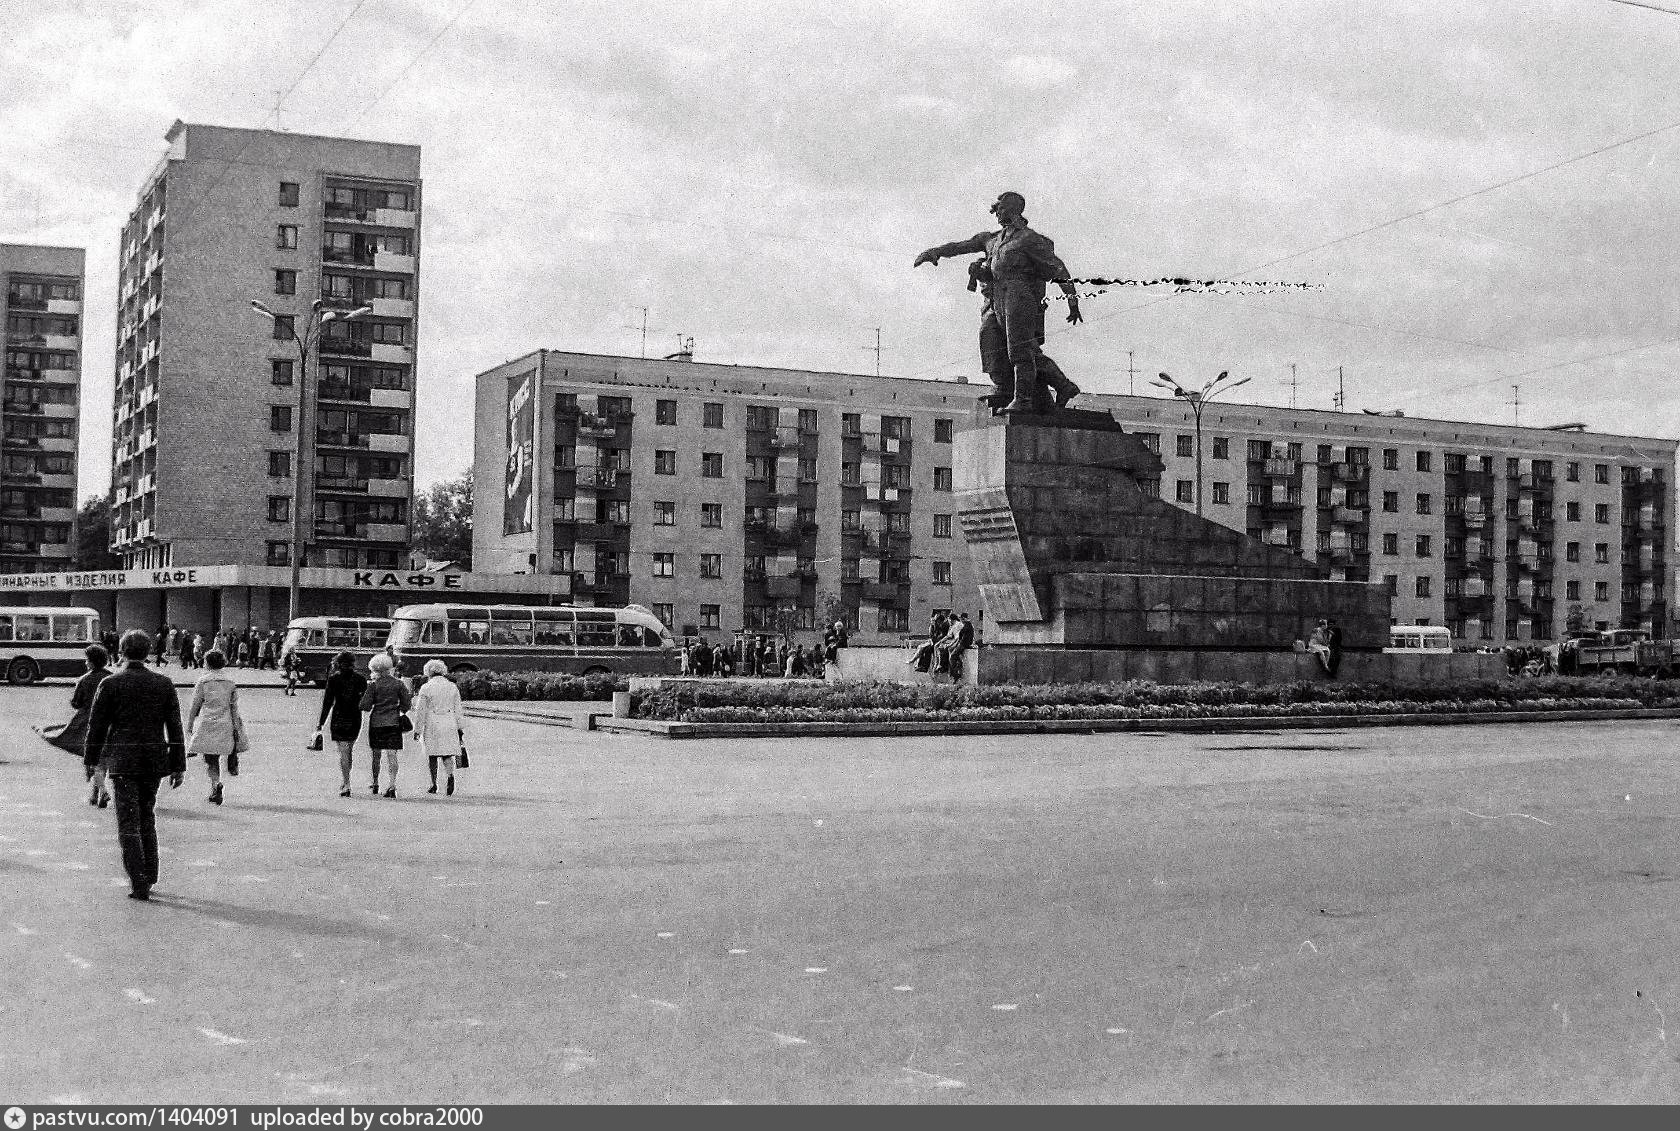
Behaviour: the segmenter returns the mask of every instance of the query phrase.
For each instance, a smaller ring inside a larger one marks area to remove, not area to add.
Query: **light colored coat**
[[[196,683],[186,725],[191,733],[187,751],[190,756],[214,755],[225,756],[236,751],[236,741],[243,738],[243,725],[237,702],[237,687],[233,679],[222,670],[207,671]]]
[[[460,733],[463,729],[460,692],[454,683],[444,676],[432,676],[414,696],[415,737],[420,740],[428,757],[456,757],[460,751]]]

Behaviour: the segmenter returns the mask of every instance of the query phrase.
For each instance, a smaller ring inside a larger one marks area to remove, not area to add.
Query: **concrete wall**
[[[855,646],[838,650],[836,663],[825,666],[825,680],[831,682],[842,680],[873,680],[925,684],[948,682],[943,676],[936,679],[933,674],[918,672],[910,662],[915,649],[904,647],[884,647]],[[963,683],[974,685],[978,679],[980,650],[971,648],[963,656]]]

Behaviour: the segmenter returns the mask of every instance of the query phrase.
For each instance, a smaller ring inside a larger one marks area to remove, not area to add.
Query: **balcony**
[[[1332,477],[1335,481],[1352,484],[1359,483],[1365,483],[1369,481],[1370,469],[1368,464],[1354,464],[1343,463],[1331,465]]]
[[[797,427],[781,426],[766,435],[765,442],[769,447],[783,449],[798,449],[800,442],[800,433]]]
[[[1269,458],[1265,461],[1264,474],[1269,477],[1293,477],[1300,473],[1301,461],[1297,459],[1279,458]]]
[[[1340,525],[1358,525],[1364,521],[1366,512],[1361,509],[1343,506],[1333,507],[1331,518],[1332,523]]]
[[[594,594],[610,594],[617,585],[629,581],[629,572],[597,570],[599,571],[577,571],[572,574],[574,592],[586,592]]]
[[[1483,511],[1465,511],[1459,516],[1467,528],[1480,529],[1486,526],[1489,516]]]
[[[1286,548],[1290,548],[1290,532],[1286,527],[1266,528],[1262,533],[1260,541],[1271,546]]]
[[[598,491],[615,489],[619,484],[619,470],[611,467],[597,467],[585,466],[575,468],[575,479],[576,489]]]
[[[374,316],[381,317],[409,319],[415,316],[415,304],[411,299],[376,297],[367,300]]]
[[[366,222],[383,227],[413,229],[417,222],[417,212],[409,210],[378,208],[368,211]]]
[[[82,304],[79,300],[63,299],[51,299],[46,302],[46,309],[49,314],[78,315],[82,312]]]
[[[630,523],[622,523],[591,521],[578,521],[575,528],[575,539],[580,542],[605,542],[627,537],[630,527]]]
[[[372,342],[367,356],[373,361],[394,364],[411,364],[414,359],[414,351],[409,345],[380,342]]]
[[[1462,579],[1460,589],[1460,598],[1465,599],[1479,599],[1488,596],[1490,592],[1490,588],[1486,580],[1480,577],[1469,576]]]
[[[376,270],[412,274],[415,269],[415,258],[411,255],[403,255],[382,251],[374,253],[372,265]]]
[[[315,484],[316,490],[325,493],[350,493],[363,494],[367,493],[369,481],[364,478],[340,477],[317,477]]]
[[[618,430],[618,422],[614,417],[597,414],[580,414],[577,424],[577,435],[582,436],[607,439],[616,437]]]
[[[397,478],[380,478],[374,477],[363,481],[366,485],[366,492],[371,496],[378,497],[407,498],[411,493],[411,487],[407,479]]]

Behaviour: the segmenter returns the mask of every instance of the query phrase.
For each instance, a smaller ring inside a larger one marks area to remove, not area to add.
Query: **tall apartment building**
[[[304,565],[357,568],[405,565],[412,481],[421,205],[420,150],[414,146],[177,123],[167,132],[168,153],[149,177],[122,234],[120,257],[113,475],[113,547],[128,569],[205,564],[289,565],[294,505],[307,516]],[[365,308],[366,315],[324,324],[303,374],[295,338],[308,336],[317,312]],[[304,468],[302,497],[294,499],[294,468]],[[277,314],[272,322],[251,309],[257,300]]]
[[[74,557],[74,527],[76,514],[77,440],[80,392],[85,256],[83,249],[0,244],[0,282],[3,286],[6,342],[0,417],[0,573],[47,572],[69,569]]]
[[[579,602],[647,604],[680,633],[772,627],[781,619],[813,630],[838,612],[866,643],[920,630],[934,610],[980,610],[973,573],[955,516],[950,440],[966,425],[982,387],[962,384],[540,351],[478,375],[475,425],[475,562],[481,570],[570,573]],[[1575,604],[1589,626],[1645,625],[1666,632],[1677,444],[1668,440],[1216,403],[1201,420],[1205,517],[1315,558],[1337,578],[1387,581],[1396,622],[1444,624],[1469,644],[1556,638]],[[1108,411],[1160,452],[1166,471],[1151,488],[1190,510],[1196,505],[1196,429],[1183,404],[1159,398],[1092,396],[1079,403]]]

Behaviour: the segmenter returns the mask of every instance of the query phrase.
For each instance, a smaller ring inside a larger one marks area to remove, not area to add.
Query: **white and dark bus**
[[[366,617],[305,617],[292,620],[288,625],[281,649],[281,666],[283,671],[287,653],[295,653],[301,666],[301,680],[323,687],[331,670],[332,659],[341,651],[349,651],[355,657],[357,669],[366,673],[370,656],[384,649],[391,626],[390,619]]]
[[[539,671],[583,675],[599,673],[676,674],[680,667],[679,651],[670,630],[648,609],[635,605],[619,608],[501,605],[482,607],[430,604],[404,606],[395,611],[389,640],[399,676],[418,676],[428,660],[441,659],[451,671]]]
[[[97,610],[83,607],[0,606],[0,670],[10,684],[23,686],[48,677],[78,677],[86,671],[85,650],[88,645],[99,641],[100,625]]]

